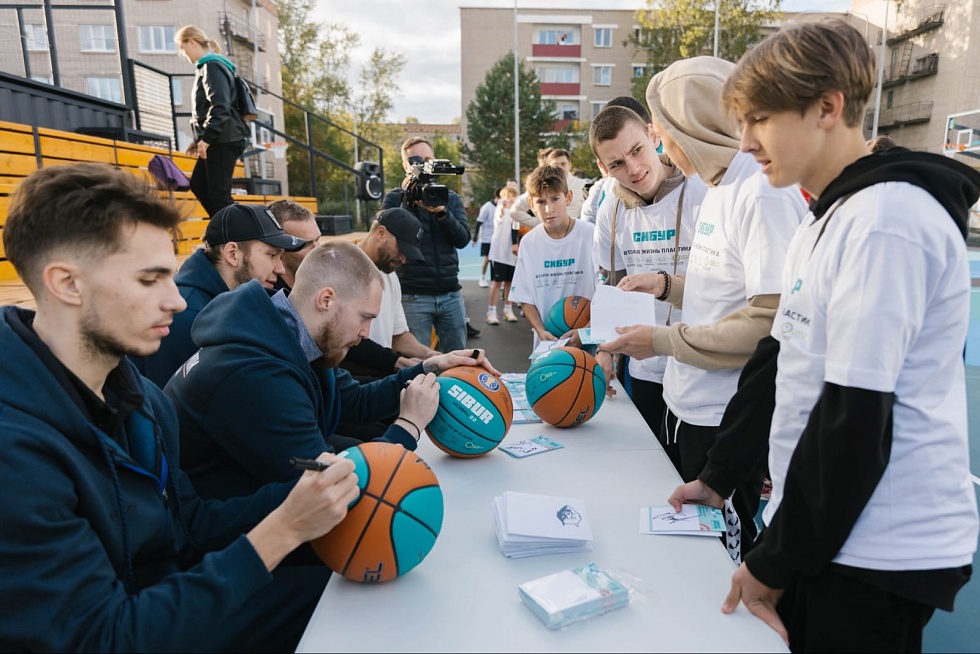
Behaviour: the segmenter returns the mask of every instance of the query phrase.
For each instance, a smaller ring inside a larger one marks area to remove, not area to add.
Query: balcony
[[[887,67],[883,73],[883,88],[896,85],[905,82],[937,74],[939,56],[937,52],[918,57],[911,61]]]
[[[265,52],[267,47],[266,37],[262,34],[257,34],[252,28],[248,21],[229,12],[218,12],[219,25],[221,34],[230,36],[234,39],[251,47],[258,47],[259,51]]]
[[[540,91],[542,96],[575,96],[580,94],[580,82],[570,83],[554,83],[540,82]]]
[[[932,101],[912,103],[888,109],[881,109],[879,116],[879,129],[892,128],[900,126],[926,122],[930,121],[933,105]],[[873,126],[873,111],[867,111],[865,121],[866,129],[871,130]]]
[[[532,44],[532,56],[537,57],[579,58],[581,57],[581,44]]]
[[[927,31],[940,27],[944,22],[946,4],[934,4],[911,15],[899,25],[896,35],[887,39],[886,44],[892,45]]]

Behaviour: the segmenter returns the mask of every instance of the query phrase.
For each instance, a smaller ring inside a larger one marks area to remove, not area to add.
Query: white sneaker
[[[517,322],[518,320],[517,316],[513,312],[511,305],[506,305],[504,309],[503,314],[504,319],[508,322]]]
[[[481,288],[487,288],[489,287],[489,283],[487,279],[486,278],[481,276],[478,282],[478,286]]]
[[[500,322],[497,316],[497,311],[496,307],[490,307],[487,312],[486,322],[491,325],[499,325]]]

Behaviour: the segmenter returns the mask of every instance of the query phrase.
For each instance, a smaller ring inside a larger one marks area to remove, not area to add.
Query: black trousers
[[[666,410],[666,405],[663,399],[663,385],[659,383],[630,377],[631,392],[630,396],[632,401],[655,436],[659,437],[660,432]]]
[[[684,482],[695,481],[708,461],[707,452],[714,444],[718,430],[717,426],[701,426],[684,423],[667,408],[664,417],[664,421],[658,437],[662,446]],[[743,557],[748,553],[758,534],[754,518],[760,506],[761,493],[765,472],[765,461],[753,473],[748,480],[737,486],[731,501],[740,521],[742,534],[741,552]]]
[[[776,609],[789,633],[791,652],[921,652],[923,630],[934,612],[933,608],[874,587],[836,571],[832,567],[813,577],[800,577],[786,589]]]
[[[234,203],[231,194],[232,180],[236,163],[244,151],[246,145],[243,143],[213,144],[208,147],[206,160],[198,158],[191,176],[190,185],[191,190],[210,217],[222,208]]]

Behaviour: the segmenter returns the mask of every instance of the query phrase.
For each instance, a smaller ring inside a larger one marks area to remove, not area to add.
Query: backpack
[[[219,63],[218,67],[227,72],[232,78],[232,86],[234,90],[234,94],[232,105],[238,112],[246,123],[258,119],[258,111],[253,92],[248,82],[225,66]]]
[[[148,171],[153,177],[161,189],[172,191],[177,190],[188,190],[190,187],[190,181],[172,159],[163,155],[157,154],[152,157],[148,164]]]

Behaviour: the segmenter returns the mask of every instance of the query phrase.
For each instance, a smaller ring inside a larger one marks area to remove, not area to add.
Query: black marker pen
[[[326,470],[331,464],[322,461],[300,458],[291,457],[288,464],[294,469],[318,471]]]

